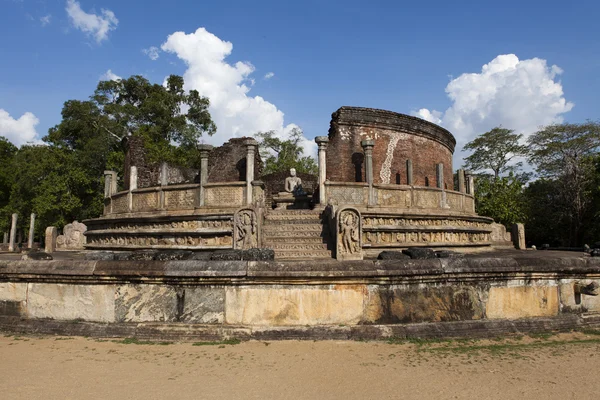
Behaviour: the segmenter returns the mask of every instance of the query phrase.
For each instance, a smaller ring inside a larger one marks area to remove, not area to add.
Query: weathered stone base
[[[445,322],[410,324],[339,326],[313,326],[309,327],[271,326],[254,327],[202,325],[197,324],[139,323],[105,323],[78,321],[38,320],[26,320],[18,317],[0,316],[0,331],[5,333],[20,334],[79,336],[107,338],[133,337],[146,340],[169,341],[216,341],[234,338],[241,340],[376,340],[421,338],[425,339],[444,338],[494,338],[504,335],[513,335],[548,332],[565,332],[577,329],[600,327],[600,315],[562,315],[554,318],[535,318],[515,320],[489,320]]]

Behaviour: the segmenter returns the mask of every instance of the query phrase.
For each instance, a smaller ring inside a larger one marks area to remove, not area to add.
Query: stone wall
[[[219,147],[212,150],[209,156],[208,178],[208,182],[233,182],[246,180],[246,159],[247,149],[244,142],[248,137],[233,138]],[[255,162],[254,171],[255,177],[260,177],[262,170],[262,162],[257,150],[255,153]]]
[[[354,107],[343,107],[333,113],[329,133],[329,145],[327,153],[327,179],[338,182],[365,182],[363,151],[360,142],[368,138],[375,140],[373,152],[373,169],[374,183],[391,184],[407,184],[406,160],[411,159],[413,167],[413,184],[423,186],[436,186],[436,164],[440,163],[444,164],[444,180],[446,189],[453,189],[452,156],[456,140],[447,130],[421,119],[388,111]]]
[[[217,327],[235,326],[253,330],[270,327],[301,327],[306,331],[320,327],[345,325],[360,327],[388,325],[388,335],[397,324],[409,324],[450,323],[431,327],[438,332],[449,332],[462,326],[453,323],[469,323],[529,319],[542,319],[547,327],[567,321],[571,329],[581,323],[581,319],[564,317],[600,312],[600,296],[577,293],[577,286],[600,282],[600,259],[580,258],[491,257],[425,260],[321,262],[282,262],[128,261],[0,261],[0,325],[4,318],[13,317],[23,320],[45,320],[47,325],[55,321],[86,321],[111,324],[146,323],[212,324]]]

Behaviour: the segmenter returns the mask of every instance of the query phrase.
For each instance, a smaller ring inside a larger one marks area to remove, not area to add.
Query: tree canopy
[[[286,171],[294,167],[298,172],[316,175],[318,172],[318,167],[314,159],[308,156],[303,156],[303,150],[300,144],[303,136],[303,131],[299,128],[293,128],[289,134],[288,139],[283,140],[275,136],[275,131],[261,132],[257,133],[255,136],[259,142],[259,150],[262,158],[265,162],[265,167],[262,174],[268,174],[276,172]]]

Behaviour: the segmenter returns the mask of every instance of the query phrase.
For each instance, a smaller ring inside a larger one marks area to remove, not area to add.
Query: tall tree
[[[316,175],[318,172],[318,168],[314,159],[309,156],[303,156],[303,150],[300,144],[304,134],[300,128],[293,128],[289,134],[288,139],[283,140],[275,136],[275,131],[260,132],[255,135],[259,142],[259,149],[262,159],[265,160],[265,167],[262,174],[268,174],[276,172],[285,171],[294,168],[299,172],[312,174]]]
[[[513,134],[514,130],[507,129],[500,127],[496,127],[491,130],[482,134],[472,141],[466,144],[463,149],[472,151],[472,154],[465,158],[465,168],[475,171],[479,171],[492,170],[495,178],[507,172],[515,171],[522,166],[521,162],[509,164],[516,157],[528,155],[528,147],[521,144],[522,134]]]
[[[594,162],[600,149],[600,123],[589,121],[585,123],[577,124],[568,123],[549,125],[529,137],[529,144],[531,148],[530,162],[536,166],[536,171],[540,177],[555,181],[563,212],[562,217],[566,221],[568,228],[568,238],[564,243],[573,246],[582,244],[585,218],[592,205],[592,198],[593,184],[596,170]]]
[[[476,208],[478,214],[492,218],[497,222],[509,227],[513,224],[524,221],[526,217],[523,194],[525,182],[521,175],[516,175],[511,171],[508,176],[498,177],[483,174],[478,175],[475,194]]]
[[[0,232],[5,232],[9,229],[10,223],[10,214],[14,211],[9,207],[10,195],[15,180],[14,172],[15,174],[14,163],[14,157],[18,149],[4,137],[0,136],[0,219]]]

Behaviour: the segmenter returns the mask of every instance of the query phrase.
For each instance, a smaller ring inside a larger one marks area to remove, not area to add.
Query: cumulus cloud
[[[150,59],[154,61],[158,59],[159,57],[159,50],[157,47],[153,46],[152,46],[147,49],[142,49],[143,53],[147,55]]]
[[[266,80],[270,79],[275,76],[275,73],[273,72],[268,72],[268,73],[264,75],[264,79]]]
[[[541,126],[564,121],[561,115],[573,109],[574,104],[565,99],[561,82],[556,79],[563,71],[555,65],[548,66],[547,61],[539,58],[520,60],[515,54],[499,55],[483,67],[480,73],[465,73],[450,81],[445,91],[453,104],[444,112],[422,108],[412,114],[443,126],[452,132],[457,140],[455,160],[457,164],[462,164],[462,147],[477,136],[499,125],[527,136],[536,131]]]
[[[113,73],[111,69],[108,70],[102,75],[100,76],[100,80],[103,81],[109,81],[113,80],[115,81],[120,80],[123,78]]]
[[[192,33],[176,32],[170,35],[160,48],[164,51],[172,53],[185,62],[187,66],[184,76],[187,89],[196,89],[202,95],[210,99],[210,111],[218,130],[214,136],[205,138],[207,143],[218,145],[233,137],[249,136],[261,131],[275,131],[278,136],[283,138],[296,125],[290,124],[284,127],[284,114],[273,104],[258,96],[250,97],[249,92],[253,82],[250,76],[255,70],[252,63],[239,61],[231,63],[225,59],[231,55],[233,47],[232,43],[221,39],[202,27]],[[316,143],[305,138],[302,143],[306,155],[316,155]]]
[[[35,115],[30,112],[26,112],[19,119],[15,119],[6,111],[0,108],[0,136],[6,137],[11,142],[17,146],[23,145],[25,143],[34,141],[37,137],[37,133],[35,129],[39,122],[39,120]]]
[[[119,22],[115,15],[111,10],[101,9],[101,14],[87,13],[81,9],[79,2],[72,0],[66,0],[66,11],[71,21],[75,27],[95,39],[97,43],[100,43],[108,38],[109,31],[115,30]]]
[[[51,16],[49,13],[48,15],[41,17],[40,20],[42,27],[47,26],[51,21]]]

